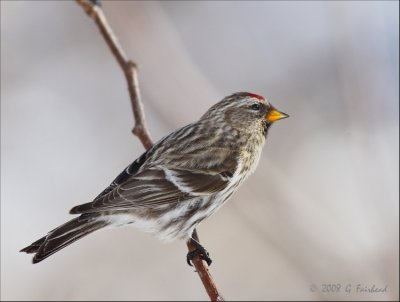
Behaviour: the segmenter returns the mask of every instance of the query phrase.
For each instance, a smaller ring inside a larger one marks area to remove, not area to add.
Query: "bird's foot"
[[[211,265],[212,261],[207,250],[200,244],[196,241],[192,239],[191,239],[194,244],[196,245],[196,249],[192,250],[193,251],[188,252],[187,257],[187,261],[188,265],[193,266],[191,262],[192,262],[193,258],[197,256],[200,256],[202,260],[206,261],[209,267]]]

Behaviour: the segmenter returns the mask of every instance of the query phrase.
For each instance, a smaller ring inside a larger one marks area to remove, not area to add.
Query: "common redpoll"
[[[213,106],[197,121],[175,131],[163,138],[120,173],[110,185],[91,202],[73,207],[69,213],[80,215],[51,231],[45,236],[20,251],[34,254],[33,263],[37,263],[75,241],[95,231],[108,226],[121,226],[130,224],[144,231],[156,234],[161,240],[170,241],[176,239],[192,240],[192,234],[197,225],[216,211],[225,203],[238,187],[256,168],[267,133],[272,123],[289,116],[278,111],[263,97],[252,93],[240,92],[229,96]],[[207,252],[198,242],[194,241],[198,249],[193,253],[188,253],[188,263],[195,254],[200,254],[208,263],[212,262]]]

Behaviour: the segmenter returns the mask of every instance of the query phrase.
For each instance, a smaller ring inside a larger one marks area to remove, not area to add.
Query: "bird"
[[[150,233],[167,242],[177,239],[189,241],[195,244],[196,249],[187,254],[187,263],[191,266],[191,261],[197,254],[210,265],[211,259],[206,249],[194,238],[193,233],[199,224],[218,210],[256,168],[271,125],[275,122],[290,116],[274,108],[267,99],[260,95],[248,92],[237,92],[225,97],[206,111],[198,120],[174,131],[161,139],[123,170],[93,201],[75,206],[70,210],[70,214],[80,215],[52,230],[45,236],[19,251],[34,254],[32,262],[37,263],[92,232],[108,227],[131,225],[143,231]]]

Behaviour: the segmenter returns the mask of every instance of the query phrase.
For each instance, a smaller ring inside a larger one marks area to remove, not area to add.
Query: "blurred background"
[[[198,118],[213,104],[232,92],[249,91],[266,96],[276,107],[292,116],[272,127],[258,168],[227,205],[198,228],[200,238],[214,260],[211,270],[224,297],[229,300],[399,300],[399,262],[399,1],[296,1],[280,2],[200,1],[124,2],[103,2],[104,11],[128,56],[140,65],[141,90],[150,131],[155,140]],[[31,256],[17,252],[70,218],[68,211],[72,206],[90,201],[123,169],[145,150],[131,132],[133,120],[124,77],[93,22],[74,1],[1,1],[1,300],[208,300],[198,276],[185,262],[186,248],[184,241],[165,244],[131,227],[99,231],[72,245],[39,264],[31,265]],[[324,292],[329,284],[340,284],[339,292]],[[378,293],[360,292],[373,286],[384,291]]]

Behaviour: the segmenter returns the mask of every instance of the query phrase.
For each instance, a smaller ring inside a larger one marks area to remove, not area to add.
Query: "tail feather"
[[[39,249],[41,245],[45,242],[47,236],[45,236],[34,242],[30,245],[21,250],[20,251],[20,252],[31,253],[36,253]]]
[[[33,263],[37,263],[79,239],[101,228],[105,227],[108,223],[103,220],[99,220],[99,215],[87,214],[82,215],[69,221],[50,232],[45,236],[21,250],[20,252],[35,253],[33,259]]]

